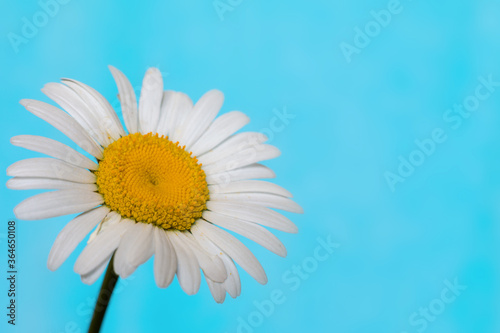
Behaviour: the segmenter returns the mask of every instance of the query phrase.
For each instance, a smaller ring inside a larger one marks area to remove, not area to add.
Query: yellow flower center
[[[123,137],[109,145],[104,151],[103,157],[96,172],[98,192],[102,194],[106,205],[111,209],[119,213],[122,217],[132,219],[138,222],[151,223],[166,229],[174,228],[180,230],[190,229],[191,225],[201,217],[202,213],[206,208],[206,201],[210,198],[205,174],[198,160],[177,143],[173,143],[166,137],[150,134],[144,135],[136,133]]]

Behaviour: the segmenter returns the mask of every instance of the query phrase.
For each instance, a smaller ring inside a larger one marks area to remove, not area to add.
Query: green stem
[[[99,333],[106,311],[116,284],[119,278],[114,271],[113,264],[114,254],[110,261],[103,281],[95,307],[91,323],[89,328],[88,333]]]

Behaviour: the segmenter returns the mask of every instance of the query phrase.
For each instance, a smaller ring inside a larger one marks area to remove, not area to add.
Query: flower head
[[[303,209],[290,199],[291,193],[276,184],[256,179],[273,178],[275,173],[258,162],[279,156],[279,149],[264,143],[267,139],[263,134],[254,132],[238,132],[250,119],[240,111],[232,111],[216,117],[223,103],[223,94],[216,90],[209,91],[195,104],[183,93],[163,90],[163,79],[158,69],[152,68],[146,72],[138,104],[133,87],[121,71],[110,67],[118,88],[125,127],[107,100],[92,88],[75,80],[63,79],[61,83],[49,83],[41,90],[66,111],[40,101],[22,99],[21,103],[29,111],[59,129],[92,157],[87,156],[60,142],[44,137],[23,135],[12,138],[12,144],[45,154],[52,158],[35,158],[19,161],[8,168],[7,173],[13,177],[6,185],[12,189],[41,189],[56,190],[29,197],[14,209],[19,219],[35,220],[80,213],[64,227],[55,241],[48,258],[48,267],[53,271],[63,263],[82,240],[90,233],[88,243],[76,261],[74,269],[87,284],[97,281],[114,253],[114,270],[124,279],[154,255],[154,274],[157,285],[165,289],[176,275],[183,290],[190,295],[198,291],[203,273],[216,302],[223,302],[227,292],[234,298],[241,293],[241,285],[235,262],[263,285],[267,282],[266,274],[257,259],[239,240],[224,229],[237,233],[254,241],[280,256],[286,256],[286,248],[266,227],[297,233],[296,225],[273,209],[301,213]]]

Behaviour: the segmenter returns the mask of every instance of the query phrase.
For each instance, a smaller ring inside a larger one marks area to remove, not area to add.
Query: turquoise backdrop
[[[110,64],[122,70],[138,90],[147,67],[159,67],[165,78],[165,88],[186,92],[195,100],[212,88],[222,89],[226,97],[222,112],[241,109],[253,119],[246,129],[265,132],[283,155],[266,163],[277,172],[276,182],[293,192],[295,200],[304,207],[305,215],[286,214],[300,227],[297,235],[276,232],[289,251],[285,260],[248,241],[244,241],[262,262],[270,281],[263,287],[242,271],[242,297],[217,305],[204,282],[197,296],[185,296],[176,281],[166,290],[155,287],[152,260],[140,267],[132,277],[118,284],[102,332],[184,332],[260,333],[271,332],[414,333],[500,333],[500,42],[500,2],[491,0],[440,1],[420,0],[318,1],[207,0],[203,1],[138,1],[56,0],[22,1],[4,0],[0,12],[0,105],[2,117],[0,183],[6,183],[5,169],[15,161],[39,155],[10,145],[9,138],[23,133],[55,138],[75,147],[64,135],[25,110],[18,102],[22,97],[50,101],[40,91],[44,84],[65,77],[77,79],[97,89],[119,110],[116,87],[108,68]],[[37,191],[11,191],[1,186],[0,237],[0,332],[85,333],[100,282],[88,287],[72,269],[83,243],[56,273],[45,266],[52,242],[71,216],[39,221],[17,221],[17,326],[7,325],[7,228],[14,206]]]

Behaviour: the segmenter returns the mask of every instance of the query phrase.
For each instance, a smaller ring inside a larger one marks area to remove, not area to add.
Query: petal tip
[[[29,103],[29,99],[21,99],[19,102],[20,104],[26,108],[27,108],[27,107]]]
[[[15,184],[14,178],[9,179],[6,183],[6,187],[11,190],[15,190],[16,189]]]
[[[213,89],[207,92],[207,94],[214,96],[212,97],[221,100],[221,104],[224,100],[224,94],[221,90],[215,89]]]
[[[14,214],[17,219],[25,220],[24,215],[22,213],[22,209],[19,207],[23,204],[22,203],[18,205],[13,209]]]
[[[95,281],[86,279],[85,276],[81,275],[81,280],[84,284],[88,285],[92,285]]]
[[[53,272],[57,270],[59,266],[56,266],[53,261],[49,259],[47,263],[47,268],[51,271]]]
[[[265,278],[257,280],[257,282],[261,284],[262,285],[266,285],[268,283],[268,279],[266,275]]]

